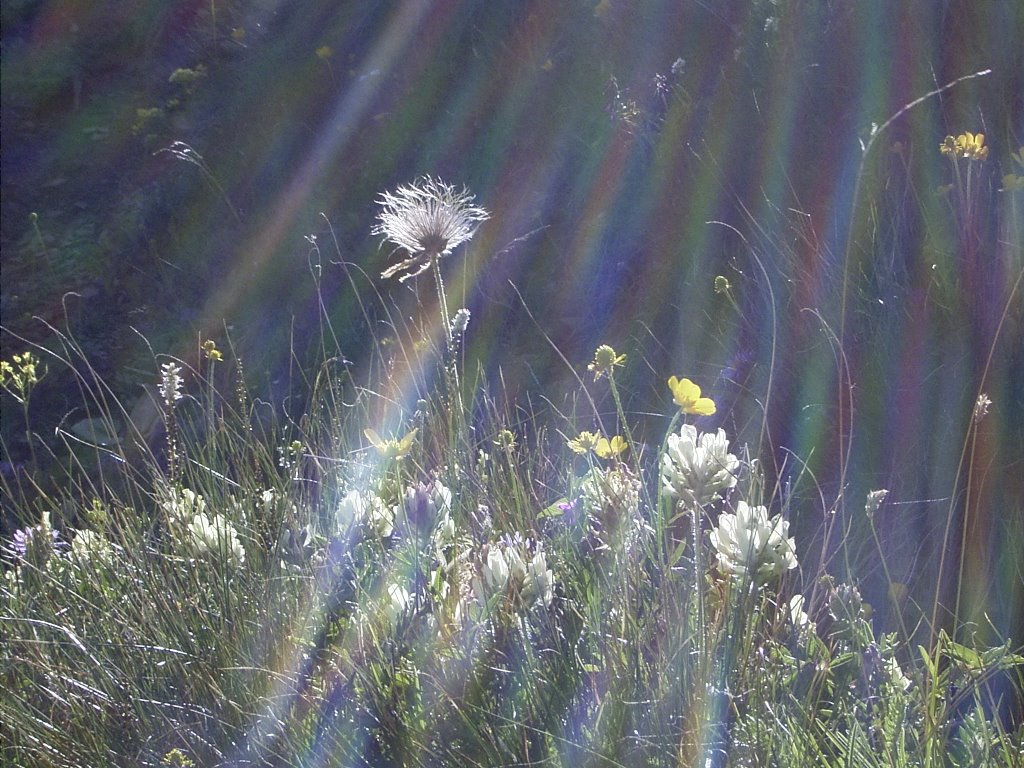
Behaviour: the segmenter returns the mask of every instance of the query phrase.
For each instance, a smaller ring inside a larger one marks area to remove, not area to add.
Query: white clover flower
[[[192,519],[194,515],[205,513],[206,509],[206,502],[202,496],[187,488],[181,488],[171,492],[171,495],[161,502],[161,506],[172,521],[184,523]]]
[[[222,515],[210,516],[204,513],[199,513],[189,522],[186,531],[189,545],[194,552],[198,554],[210,553],[216,555],[225,555],[238,565],[245,561],[245,551],[240,542],[234,526]]]
[[[661,477],[665,492],[691,506],[704,505],[723,496],[724,492],[736,485],[739,462],[736,456],[728,452],[729,442],[723,429],[719,428],[716,432],[699,434],[693,425],[685,424],[677,434],[669,435],[665,454],[662,458]]]
[[[420,274],[434,264],[440,257],[450,254],[453,249],[473,236],[477,223],[488,219],[490,215],[485,209],[472,205],[475,198],[464,189],[460,191],[438,179],[424,177],[408,186],[401,186],[393,193],[384,192],[378,202],[381,207],[377,223],[371,231],[409,252],[410,257],[384,270],[381,275],[385,280],[406,270],[410,271],[399,278],[400,283]]]
[[[475,590],[481,599],[486,599],[489,594],[504,592],[509,580],[509,568],[503,550],[496,546],[488,548],[486,560],[483,564],[481,574],[483,588]]]
[[[522,587],[522,594],[524,601],[528,604],[539,602],[546,606],[552,602],[554,581],[552,570],[547,567],[546,556],[543,550],[538,548],[528,564]]]
[[[343,497],[339,504],[336,516],[336,525],[339,529],[344,530],[355,525],[363,526],[379,538],[386,538],[390,536],[394,527],[394,512],[373,492],[356,490],[352,490]]]
[[[540,545],[534,545],[530,554],[531,544],[520,536],[515,536],[506,541],[490,545],[478,579],[474,580],[473,590],[478,600],[485,602],[495,595],[503,594],[527,607],[538,602],[548,606],[553,598],[553,572],[547,567],[546,556]]]
[[[513,544],[504,546],[504,558],[507,565],[509,585],[521,585],[525,582],[528,572],[527,560],[522,556],[526,554]]]
[[[109,564],[113,562],[114,552],[111,543],[103,534],[88,529],[84,529],[77,532],[71,546],[70,553],[72,560],[82,563],[96,563]]]
[[[720,516],[717,528],[710,533],[711,542],[717,552],[718,563],[721,570],[738,578],[753,578],[761,584],[797,566],[794,538],[786,538],[789,523],[777,515],[769,519],[766,506],[750,506],[744,501],[738,501],[735,513],[724,513]]]

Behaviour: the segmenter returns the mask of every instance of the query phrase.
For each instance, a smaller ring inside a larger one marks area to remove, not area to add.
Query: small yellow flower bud
[[[617,355],[614,349],[608,345],[601,345],[596,350],[592,361],[588,366],[588,370],[594,373],[595,381],[604,376],[613,376],[613,368],[621,366],[626,362],[626,355]]]

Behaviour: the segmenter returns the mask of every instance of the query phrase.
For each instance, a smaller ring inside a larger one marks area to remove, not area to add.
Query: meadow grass
[[[427,271],[417,317],[387,313],[387,332],[369,341],[366,366],[348,364],[324,313],[318,366],[300,374],[302,397],[281,409],[251,396],[239,358],[200,339],[193,361],[154,357],[153,429],[142,427],[93,371],[71,332],[53,330],[61,344],[6,363],[4,387],[23,407],[28,443],[42,450],[28,423],[31,388],[47,367],[74,371],[89,428],[61,427],[50,458],[63,474],[55,492],[25,474],[3,487],[24,526],[5,545],[7,561],[0,591],[0,739],[4,763],[15,765],[636,766],[1019,766],[1023,727],[999,716],[1024,684],[1024,659],[1009,637],[994,646],[975,644],[961,625],[943,625],[937,604],[908,607],[894,627],[877,627],[857,586],[829,574],[830,556],[789,535],[789,502],[765,477],[759,450],[736,445],[725,430],[702,431],[695,422],[718,407],[684,371],[660,371],[672,401],[658,445],[637,442],[619,378],[635,361],[603,344],[578,372],[570,409],[509,403],[461,354],[473,318],[448,310],[440,265],[451,244],[445,237],[419,240],[416,229],[401,232],[412,256],[402,265]],[[470,237],[457,211],[473,199],[431,180],[428,191],[404,190],[406,203],[438,202],[418,227]],[[355,294],[382,304],[365,274],[348,272]],[[858,512],[870,527],[886,495],[880,488]],[[822,497],[821,519],[832,520],[833,502]]]

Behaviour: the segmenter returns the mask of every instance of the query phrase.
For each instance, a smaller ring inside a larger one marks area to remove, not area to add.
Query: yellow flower
[[[401,459],[409,453],[418,430],[414,429],[400,439],[383,440],[375,430],[368,428],[364,430],[364,435],[381,456],[386,459]]]
[[[600,434],[588,431],[580,432],[578,437],[567,441],[568,447],[575,453],[581,455],[587,454],[592,450],[596,450],[600,440],[604,439]]]
[[[517,443],[516,436],[511,430],[503,429],[498,433],[494,442],[494,446],[507,450],[515,450]]]
[[[11,361],[0,361],[0,387],[9,392],[18,402],[23,403],[34,386],[46,375],[45,366],[41,373],[37,373],[38,360],[31,351],[12,355]]]
[[[698,415],[713,415],[716,411],[716,405],[712,399],[701,396],[701,388],[688,378],[679,379],[673,375],[668,381],[668,385],[673,394],[673,398],[683,413]]]
[[[988,154],[988,147],[984,146],[984,133],[972,134],[968,132],[957,137],[958,146],[962,147],[963,156],[973,160],[984,160]]]
[[[1011,173],[1003,176],[1002,181],[1002,186],[999,191],[1004,192],[1012,192],[1024,190],[1024,176],[1020,176]]]
[[[616,457],[626,449],[627,445],[624,439],[617,435],[609,439],[600,436],[594,449],[594,451],[600,458],[605,459]]]
[[[315,53],[317,57],[322,60],[327,60],[331,58],[333,54],[333,51],[331,47],[327,45],[324,45],[318,48],[317,48]]]
[[[206,358],[212,361],[220,361],[223,359],[222,354],[216,347],[216,343],[212,340],[207,340],[201,345]]]
[[[955,137],[948,135],[940,145],[940,153],[954,157],[960,157],[972,160],[982,161],[988,157],[988,147],[984,146],[984,134],[980,133],[976,134],[966,132]]]
[[[626,355],[617,355],[614,349],[608,345],[600,345],[595,352],[593,360],[588,366],[588,370],[594,373],[595,381],[604,376],[612,376],[614,367],[621,366],[626,362]]]
[[[947,135],[939,147],[940,153],[954,157],[958,154],[958,150],[957,141],[955,137]]]

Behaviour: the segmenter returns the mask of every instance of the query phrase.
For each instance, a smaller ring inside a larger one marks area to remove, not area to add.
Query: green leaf
[[[538,515],[538,519],[551,518],[555,518],[564,515],[564,511],[560,506],[568,503],[568,500],[564,496],[543,509]]]

